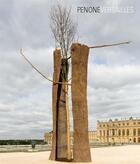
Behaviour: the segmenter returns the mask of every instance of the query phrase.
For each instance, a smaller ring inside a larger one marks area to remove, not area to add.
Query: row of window
[[[123,143],[133,143],[131,142],[137,143],[135,142],[140,143],[140,137],[136,138],[130,138],[129,140],[125,141],[118,141],[120,140],[115,141],[115,138],[112,138],[112,142],[115,143],[115,142],[118,143],[118,142]],[[108,141],[104,139],[100,139],[101,142],[106,142]]]
[[[111,135],[114,136],[116,135],[121,136],[126,136],[124,135],[129,136],[130,134],[130,130],[129,129],[125,130],[126,129],[120,130],[120,128],[117,132],[117,134],[115,134],[115,129],[112,129],[111,131]],[[106,130],[100,130],[100,136],[109,136],[109,130],[105,131]],[[139,135],[140,137],[140,129],[137,130],[139,131],[135,130],[137,129],[133,129],[133,136],[136,136],[138,131],[138,137]]]
[[[129,126],[129,123],[119,123],[117,124],[112,124],[112,126]],[[99,127],[109,127],[109,124],[102,124],[104,125],[99,125]],[[138,125],[136,124],[140,125],[140,122],[133,122],[133,125]]]

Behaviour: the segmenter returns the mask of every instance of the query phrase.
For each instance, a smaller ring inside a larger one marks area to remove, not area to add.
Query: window
[[[118,133],[119,136],[121,136],[121,130],[119,130]]]
[[[136,129],[133,129],[133,135],[136,136]]]
[[[123,128],[122,135],[125,136],[125,130]]]
[[[112,130],[112,134],[114,137],[115,133],[115,130],[113,128]]]
[[[129,129],[127,129],[127,136],[129,136]]]
[[[107,136],[109,136],[109,130],[107,130]]]
[[[133,142],[136,143],[136,138],[135,139],[134,137]]]
[[[100,129],[100,136],[102,136],[102,131]]]
[[[105,137],[105,130],[103,132]]]
[[[138,136],[140,136],[140,129],[138,129]]]

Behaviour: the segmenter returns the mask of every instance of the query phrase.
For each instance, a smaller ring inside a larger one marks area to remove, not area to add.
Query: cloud
[[[97,88],[113,89],[122,87],[128,85],[134,85],[139,84],[140,80],[140,66],[138,65],[130,65],[118,66],[114,66],[98,65],[91,64],[89,67],[89,83],[91,86],[93,82],[95,88],[99,89]]]
[[[89,120],[90,128],[95,128],[97,119],[99,120],[113,118],[121,118],[130,117],[131,115],[135,117],[139,117],[140,113],[139,109],[140,101],[139,102],[140,96],[139,97],[140,87],[140,78],[139,80],[140,74],[140,66],[136,65],[130,65],[116,66],[98,65],[90,64],[89,67],[89,81],[88,89],[89,111],[90,115]]]
[[[5,56],[1,56],[1,58],[4,58],[2,63],[0,66],[1,77],[0,82],[1,82],[0,89],[1,92],[0,97],[0,113],[1,117],[0,121],[0,125],[4,125],[1,131],[5,130],[3,128],[7,129],[7,132],[1,134],[1,138],[14,138],[16,134],[10,136],[6,134],[10,134],[11,130],[17,134],[17,138],[23,138],[25,137],[30,138],[30,134],[32,136],[35,134],[31,134],[32,127],[36,126],[36,131],[40,131],[40,129],[44,129],[44,133],[47,129],[49,130],[51,126],[52,121],[51,110],[51,83],[42,78],[42,76],[36,73],[20,55],[16,52],[5,53]],[[26,56],[47,76],[52,78],[52,56],[53,52],[51,47],[47,49],[39,49],[36,51],[31,49],[25,50]],[[36,133],[36,137],[41,138],[43,137],[42,133]],[[25,131],[27,127],[28,135],[23,133],[23,128]],[[43,60],[44,57],[47,60]],[[44,124],[44,120],[46,120],[45,122]]]

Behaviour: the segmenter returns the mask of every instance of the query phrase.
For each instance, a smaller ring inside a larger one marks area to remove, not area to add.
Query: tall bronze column
[[[53,121],[53,132],[52,145],[52,149],[50,157],[50,160],[56,160],[65,161],[70,160],[71,156],[70,151],[70,144],[69,140],[70,140],[69,124],[68,105],[68,100],[67,95],[68,87],[65,83],[62,78],[62,69],[61,65],[62,63],[61,54],[60,50],[55,50],[54,53],[54,66],[53,81],[57,83],[54,83],[53,85],[53,89],[52,93],[53,93],[52,99],[52,103]],[[59,84],[56,82],[61,82],[64,84]]]
[[[52,90],[52,106],[53,122],[53,129],[52,144],[52,148],[50,156],[50,160],[56,160],[56,134],[57,129],[56,122],[57,118],[56,120],[57,114],[57,96],[58,88],[58,84],[53,83]],[[54,68],[53,77],[53,81],[58,82],[59,80],[60,75],[61,63],[61,55],[60,50],[55,50],[53,55],[54,61]]]
[[[71,48],[72,57],[71,55],[72,61],[72,108],[73,116],[74,132],[74,136],[73,155],[73,160],[76,162],[89,162],[91,161],[91,157],[89,144],[88,131],[88,116],[87,97],[87,69],[88,61],[89,49],[87,46],[79,44],[73,44]]]

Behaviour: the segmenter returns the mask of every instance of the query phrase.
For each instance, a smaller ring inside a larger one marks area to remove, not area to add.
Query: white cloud
[[[132,85],[139,84],[140,82],[140,66],[138,65],[132,65],[116,66],[98,65],[90,64],[89,67],[89,82],[91,86],[93,82],[94,89],[95,88],[105,88],[110,89],[122,87],[128,85]]]
[[[140,112],[139,108],[140,104],[140,94],[139,96],[140,90],[140,66],[136,65],[130,65],[118,66],[112,67],[114,66],[100,65],[96,65],[90,64],[89,67],[89,77],[88,96],[89,104],[90,122],[90,127],[95,127],[97,119],[98,119],[121,118],[130,117],[131,115],[135,117],[139,117],[140,116]]]

